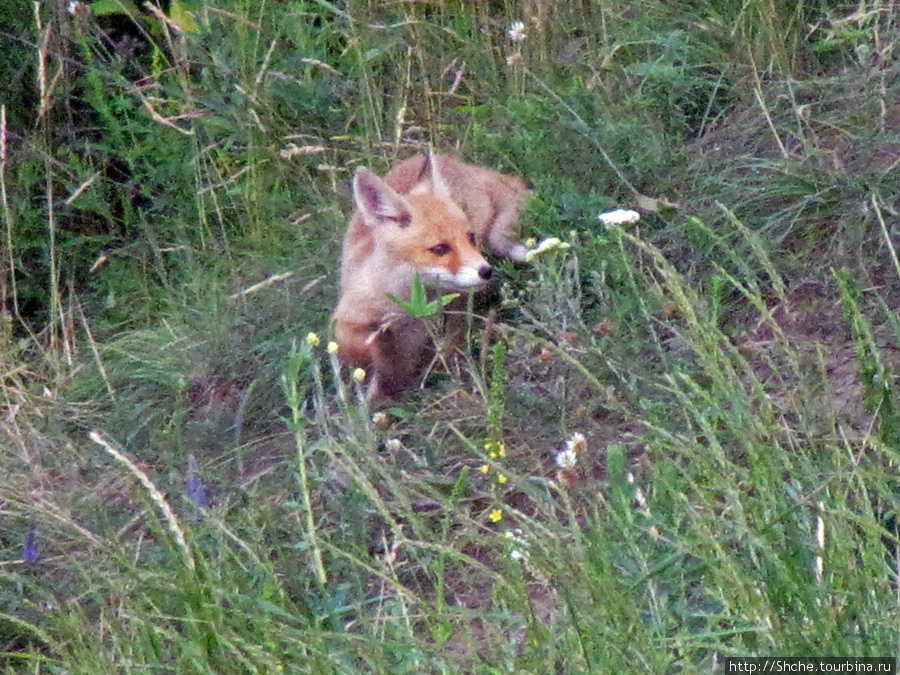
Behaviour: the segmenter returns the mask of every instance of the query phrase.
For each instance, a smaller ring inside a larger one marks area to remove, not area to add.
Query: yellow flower
[[[502,509],[495,509],[490,512],[489,517],[490,521],[496,523],[502,520],[503,514]]]
[[[352,377],[355,381],[360,383],[364,382],[367,374],[364,368],[359,367],[354,369],[352,373]]]
[[[335,354],[338,352],[339,348],[338,344],[334,341],[330,341],[327,346],[327,352],[330,354]]]
[[[488,453],[489,458],[494,459],[506,457],[506,451],[505,446],[502,441],[488,440],[484,446]]]
[[[317,347],[320,343],[320,339],[318,335],[314,332],[309,332],[306,337],[306,342],[309,346],[313,347]]]
[[[490,472],[490,466],[486,464],[483,464],[479,469],[481,473],[486,474]]]
[[[508,480],[506,476],[502,474],[499,474],[496,479],[497,483],[500,484],[505,484]]]

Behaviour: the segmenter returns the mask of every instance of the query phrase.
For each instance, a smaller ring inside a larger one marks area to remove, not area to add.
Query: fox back
[[[523,183],[485,169],[467,165],[446,156],[417,156],[398,165],[383,180],[363,166],[354,174],[354,199],[356,207],[343,242],[340,297],[334,316],[336,337],[342,361],[367,368],[374,378],[370,397],[390,396],[414,384],[432,347],[426,324],[403,311],[389,296],[407,299],[416,274],[428,287],[445,291],[464,291],[481,289],[491,277],[492,269],[479,250],[479,244],[484,241],[513,258],[522,246],[510,238],[517,222],[518,209],[527,191]]]
[[[515,240],[518,227],[518,215],[531,194],[524,180],[518,177],[505,175],[486,168],[464,163],[453,157],[445,155],[436,155],[433,159],[450,194],[451,199],[465,212],[478,239],[479,245],[486,246],[499,255],[519,261],[524,261],[527,249]],[[403,193],[412,189],[420,179],[430,157],[417,155],[398,164],[385,176],[385,182],[399,192]]]

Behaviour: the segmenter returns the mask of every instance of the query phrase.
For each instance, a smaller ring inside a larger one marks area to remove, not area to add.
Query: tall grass
[[[799,4],[719,3],[702,8],[649,3],[389,3],[368,1],[152,5],[38,6],[15,50],[28,55],[31,99],[10,86],[3,108],[0,177],[4,231],[0,471],[0,665],[8,673],[181,673],[712,672],[725,656],[784,655],[881,656],[897,652],[896,302],[894,79],[890,7],[847,17]],[[377,169],[430,145],[529,178],[537,195],[523,218],[527,236],[559,238],[527,267],[499,262],[505,288],[487,317],[470,302],[470,341],[458,358],[434,364],[425,387],[376,411],[330,349],[327,336],[351,172],[361,163]],[[595,214],[618,206],[639,207],[643,218],[626,228],[602,226]],[[23,67],[0,59],[7,77]]]

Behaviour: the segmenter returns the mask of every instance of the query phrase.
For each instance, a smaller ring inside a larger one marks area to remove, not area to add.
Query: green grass
[[[0,367],[0,669],[6,673],[707,673],[728,656],[885,656],[900,648],[897,369],[900,271],[896,250],[898,92],[894,9],[755,2],[706,4],[367,2],[226,3],[174,2],[159,8],[99,1],[91,14],[41,6],[30,23],[15,1],[1,5],[3,105]],[[472,302],[469,339],[461,359],[435,364],[425,387],[376,411],[327,346],[341,239],[350,207],[349,179],[358,164],[379,170],[429,145],[529,179],[536,195],[523,219],[525,236],[562,240],[528,265],[497,262],[504,283],[491,304]],[[641,221],[623,228],[602,226],[596,214],[619,207],[642,209]],[[524,21],[524,41],[508,38],[513,21]]]

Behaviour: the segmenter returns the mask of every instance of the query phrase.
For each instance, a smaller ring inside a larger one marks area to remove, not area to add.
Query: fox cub
[[[416,273],[427,287],[448,293],[482,289],[492,276],[492,269],[478,248],[485,244],[497,253],[516,260],[523,260],[528,249],[513,238],[518,224],[518,213],[530,193],[523,180],[461,162],[449,156],[428,154],[411,157],[397,165],[382,179],[363,166],[357,169],[352,186],[356,210],[351,218],[343,242],[339,301],[334,313],[335,333],[341,361],[364,368],[373,376],[369,396],[373,399],[394,395],[413,385],[425,365],[433,344],[423,321],[408,314],[388,296],[408,299]]]

